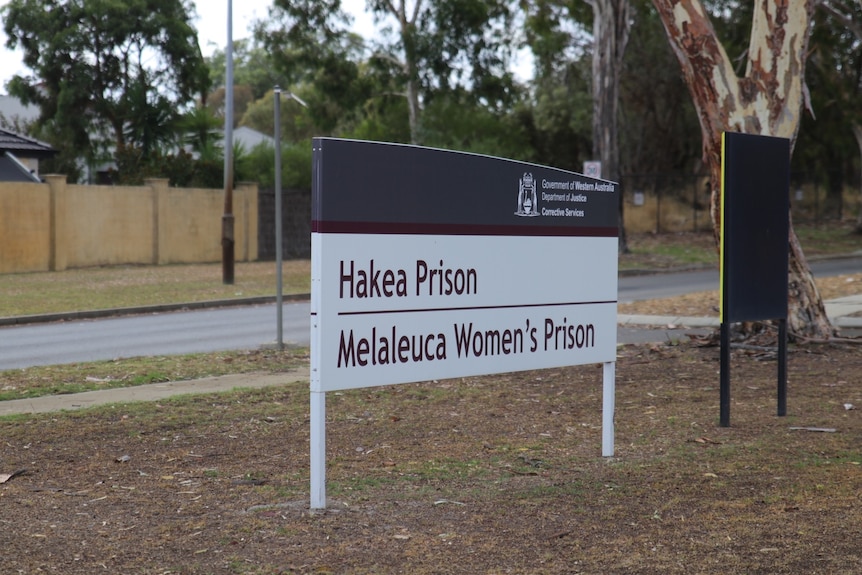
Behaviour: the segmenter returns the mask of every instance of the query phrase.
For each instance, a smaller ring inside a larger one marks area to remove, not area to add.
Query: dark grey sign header
[[[522,162],[468,153],[396,144],[315,137],[313,144],[312,230],[321,233],[398,233],[496,235],[562,235],[616,237],[618,233],[618,184],[563,170]]]

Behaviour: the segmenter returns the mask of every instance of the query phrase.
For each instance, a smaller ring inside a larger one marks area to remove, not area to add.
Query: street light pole
[[[282,204],[281,171],[281,124],[280,117],[281,89],[278,85],[274,87],[274,105],[275,169],[275,236],[277,283],[276,299],[277,313],[277,345],[279,350],[284,350],[283,333],[283,280],[282,276],[283,256]]]
[[[233,163],[233,71],[232,9],[232,0],[228,0],[227,36],[226,57],[225,100],[224,151],[224,213],[222,219],[222,259],[223,283],[229,285],[234,283],[234,252],[235,246],[233,204],[233,182],[234,178]]]

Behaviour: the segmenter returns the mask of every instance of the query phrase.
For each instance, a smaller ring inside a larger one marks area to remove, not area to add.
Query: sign
[[[722,134],[722,229],[720,249],[720,272],[723,289],[720,310],[721,320],[725,322],[750,321],[787,318],[788,290],[790,144],[788,139],[730,132]]]
[[[311,342],[311,392],[321,402],[325,391],[592,363],[614,363],[616,354],[618,184],[558,169],[481,155],[402,145],[322,138],[313,142]]]
[[[601,178],[602,165],[600,161],[585,161],[583,164],[583,171],[585,176],[593,178]]]
[[[720,426],[730,426],[730,322],[778,320],[778,416],[786,415],[786,327],[788,300],[790,145],[789,139],[748,134],[727,132],[722,134],[722,184],[721,195],[720,296],[721,342],[720,367]]]
[[[315,184],[312,220],[312,390],[325,391],[502,372],[613,361],[616,351],[617,235],[616,184],[558,170],[477,155],[386,144],[326,139],[315,140]]]

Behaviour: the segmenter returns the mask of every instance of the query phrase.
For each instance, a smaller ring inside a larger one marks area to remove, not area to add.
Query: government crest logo
[[[528,217],[533,217],[538,215],[537,208],[538,210],[537,202],[536,183],[533,177],[532,173],[525,173],[519,180],[518,205],[515,214],[519,216]]]

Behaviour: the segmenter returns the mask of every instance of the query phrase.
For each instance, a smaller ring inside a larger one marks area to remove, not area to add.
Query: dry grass
[[[701,317],[718,317],[719,294],[717,289],[711,291],[692,293],[665,299],[645,300],[627,303],[618,304],[618,314],[638,314],[672,316]],[[862,272],[830,277],[816,278],[816,283],[823,299],[828,300],[848,296],[862,294]]]
[[[63,271],[0,275],[0,317],[100,309],[108,309],[163,304],[276,295],[276,267],[274,261],[235,264],[235,282],[232,286],[223,284],[221,264],[172,265],[162,266],[123,266],[77,269]],[[291,260],[283,263],[283,294],[308,293],[310,284],[310,264],[308,260]]]
[[[717,348],[647,345],[621,348],[617,365],[616,455],[613,459],[600,458],[601,368],[586,366],[365,389],[327,395],[327,512],[309,513],[308,387],[295,383],[267,389],[0,420],[0,473],[27,470],[0,486],[0,542],[5,570],[12,573],[269,574],[440,574],[512,573],[521,575],[618,574],[746,574],[859,573],[861,564],[862,512],[859,487],[862,482],[861,358],[856,347],[830,345],[793,348],[789,363],[789,416],[775,417],[775,363],[742,351],[733,353],[732,428],[718,428]]]

